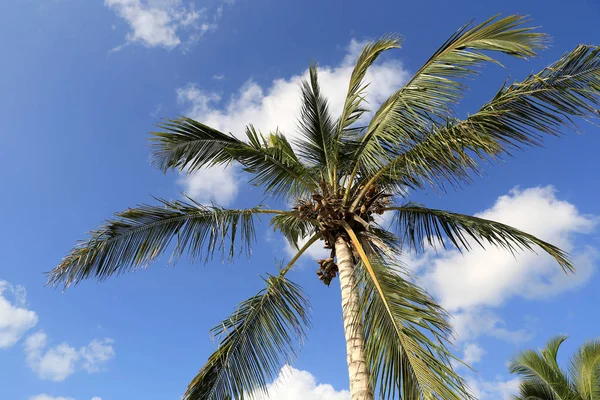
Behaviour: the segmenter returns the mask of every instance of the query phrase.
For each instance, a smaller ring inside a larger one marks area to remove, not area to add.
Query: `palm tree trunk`
[[[347,353],[347,360],[350,382],[350,391],[352,400],[373,400],[374,396],[370,384],[364,348],[364,330],[360,316],[359,303],[356,277],[354,271],[354,266],[353,257],[348,244],[342,237],[336,239],[335,247],[341,288],[342,307]]]

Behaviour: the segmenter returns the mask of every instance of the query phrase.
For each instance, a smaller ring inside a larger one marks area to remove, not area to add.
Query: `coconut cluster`
[[[318,260],[319,268],[317,272],[319,279],[328,285],[337,274],[338,268],[334,261],[335,254],[334,249],[335,240],[340,236],[347,236],[342,222],[346,222],[356,233],[369,229],[369,225],[374,219],[374,214],[382,214],[389,203],[391,195],[387,194],[375,187],[371,187],[354,210],[350,211],[349,207],[352,203],[351,198],[344,206],[342,189],[338,190],[335,194],[325,189],[322,193],[315,193],[308,199],[299,199],[295,208],[301,219],[310,220],[318,225],[317,233],[319,233],[324,241],[326,249],[332,249],[332,256],[325,260]],[[363,187],[359,187],[358,192],[362,191]]]

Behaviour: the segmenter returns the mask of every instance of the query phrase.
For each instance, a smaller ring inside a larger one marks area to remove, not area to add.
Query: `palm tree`
[[[213,329],[221,344],[188,386],[184,399],[242,399],[260,391],[294,355],[309,325],[309,303],[299,287],[287,278],[292,266],[311,245],[320,240],[332,254],[319,262],[318,278],[327,285],[339,275],[351,395],[353,400],[373,399],[376,392],[383,398],[462,399],[470,397],[462,379],[452,370],[448,346],[451,330],[445,311],[401,270],[397,255],[404,249],[422,251],[424,246],[451,244],[464,251],[475,244],[499,246],[511,251],[541,249],[553,256],[566,272],[573,269],[565,252],[533,236],[497,222],[408,203],[406,191],[464,184],[484,164],[525,145],[539,145],[544,135],[560,135],[564,127],[572,127],[572,117],[596,116],[600,90],[600,49],[592,46],[579,46],[548,67],[522,81],[502,86],[482,108],[465,119],[454,118],[452,111],[465,88],[464,79],[475,74],[484,63],[496,63],[493,52],[521,58],[533,57],[546,44],[546,36],[524,25],[527,21],[521,16],[492,17],[477,26],[464,25],[442,45],[405,86],[393,93],[371,116],[365,108],[366,71],[384,51],[401,47],[401,37],[388,35],[365,46],[353,70],[341,116],[334,118],[320,89],[316,66],[310,66],[308,79],[301,86],[302,106],[299,118],[300,139],[291,143],[280,131],[264,135],[249,125],[244,136],[226,134],[187,117],[161,123],[161,131],[153,134],[153,161],[162,170],[196,171],[208,167],[238,163],[269,196],[295,206],[290,209],[272,209],[261,204],[249,209],[230,209],[194,202],[160,200],[158,205],[142,205],[117,214],[75,247],[49,275],[49,284],[67,287],[89,278],[101,279],[145,267],[172,248],[173,261],[187,252],[192,261],[201,257],[208,261],[216,252],[231,260],[255,241],[254,222],[262,215],[269,215],[271,225],[299,250],[295,256],[275,274],[265,278],[266,289],[240,304],[232,315]],[[378,214],[392,214],[396,229],[388,230],[376,223]]]
[[[519,375],[523,379],[519,388],[519,394],[515,396],[515,400],[600,400],[600,340],[591,340],[584,343],[570,359],[569,367],[567,371],[562,370],[558,364],[557,357],[560,346],[568,338],[564,336],[556,336],[548,341],[545,347],[538,352],[531,350],[524,351],[514,360],[509,364],[510,372]]]

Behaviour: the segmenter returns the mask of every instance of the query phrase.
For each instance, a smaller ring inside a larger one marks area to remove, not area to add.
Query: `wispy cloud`
[[[223,4],[212,11],[206,8],[196,9],[193,2],[181,0],[105,0],[105,5],[112,10],[128,24],[130,30],[126,35],[124,44],[115,47],[111,51],[118,51],[131,44],[141,44],[148,47],[159,47],[170,49],[181,47],[184,51],[208,32],[216,29],[223,12]]]

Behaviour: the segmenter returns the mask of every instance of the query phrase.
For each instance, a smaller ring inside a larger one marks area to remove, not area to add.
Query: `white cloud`
[[[82,369],[92,373],[99,372],[103,370],[105,364],[114,357],[115,353],[112,345],[113,341],[110,339],[99,340],[95,339],[86,346],[77,349],[66,343],[62,343],[47,350],[48,338],[45,333],[40,331],[29,336],[26,340],[24,346],[27,364],[43,380],[62,381],[78,370]]]
[[[472,365],[480,361],[486,352],[481,346],[476,343],[472,342],[473,343],[466,343],[463,348],[463,354],[462,361],[470,365]]]
[[[69,398],[65,397],[59,396],[61,397],[55,397],[45,394],[38,394],[40,395],[33,396],[28,399],[31,400],[75,400],[75,399],[68,397]],[[90,400],[103,400],[99,397],[94,397]]]
[[[177,90],[178,102],[184,106],[186,115],[224,132],[230,132],[240,138],[245,138],[245,127],[250,123],[263,132],[271,132],[277,129],[292,139],[298,137],[297,124],[300,107],[300,84],[308,75],[308,70],[304,70],[301,74],[273,80],[266,88],[249,79],[235,94],[225,99],[219,93],[206,91],[191,83]],[[336,116],[341,113],[354,61],[365,43],[353,40],[348,47],[347,54],[338,66],[319,66],[319,75],[322,91],[329,98],[331,114]],[[371,83],[368,89],[367,101],[374,108],[383,101],[406,81],[409,76],[399,61],[386,61],[372,66],[365,80]],[[234,170],[228,169],[219,172],[219,177],[226,183],[225,187],[236,181]],[[183,181],[184,187],[193,185]]]
[[[499,378],[493,381],[476,380],[472,378],[466,380],[474,397],[480,400],[512,400],[514,395],[518,393],[518,390],[520,381],[517,377],[506,381]]]
[[[472,251],[461,255],[456,249],[437,253],[428,250],[423,257],[411,257],[415,263],[419,281],[438,299],[444,307],[454,314],[454,321],[459,337],[463,340],[485,334],[515,342],[527,340],[532,334],[526,330],[511,331],[505,328],[502,319],[489,309],[499,307],[511,298],[543,299],[579,286],[589,280],[594,271],[594,263],[597,257],[594,248],[576,246],[575,235],[592,232],[598,219],[581,213],[572,203],[558,199],[554,187],[548,186],[525,189],[513,188],[507,195],[501,196],[491,208],[476,215],[485,218],[505,223],[532,234],[571,253],[577,271],[576,275],[566,275],[551,257],[538,250],[538,255],[524,251],[515,257],[508,252],[494,248],[482,249],[474,244]]]
[[[180,174],[178,183],[183,186],[185,194],[190,197],[203,204],[215,203],[222,206],[226,206],[231,204],[235,198],[239,189],[238,178],[234,168],[226,168],[219,165],[214,167],[201,169],[190,174]]]
[[[59,396],[61,397],[55,397],[45,394],[41,394],[34,396],[30,397],[30,399],[28,400],[76,400],[74,399],[69,397],[65,397]]]
[[[330,249],[326,249],[322,246],[324,245],[322,241],[318,241],[314,243],[303,253],[303,257],[308,257],[314,260],[328,258],[330,254],[331,250]],[[295,256],[299,251],[286,240],[284,238],[286,246],[286,252],[289,257]],[[309,238],[301,238],[298,242],[299,249],[307,243]]]
[[[207,32],[216,29],[218,21],[222,14],[222,6],[218,7],[210,20],[207,15],[208,9],[196,10],[191,1],[175,0],[105,0],[105,5],[117,13],[117,15],[126,21],[131,30],[126,36],[126,44],[112,50],[119,50],[128,44],[137,43],[150,47],[160,47],[171,49],[181,45],[187,47]],[[184,31],[186,35],[185,39],[181,39]]]
[[[36,313],[26,308],[26,292],[24,287],[19,285],[13,286],[6,281],[0,280],[0,349],[13,346],[25,333],[36,325],[38,321],[38,317]]]
[[[317,384],[316,378],[308,372],[295,369],[289,366],[285,366],[281,370],[279,375],[276,380],[267,386],[267,394],[260,393],[255,395],[256,400],[350,400],[350,393],[346,390],[336,391],[331,385],[321,383]]]

